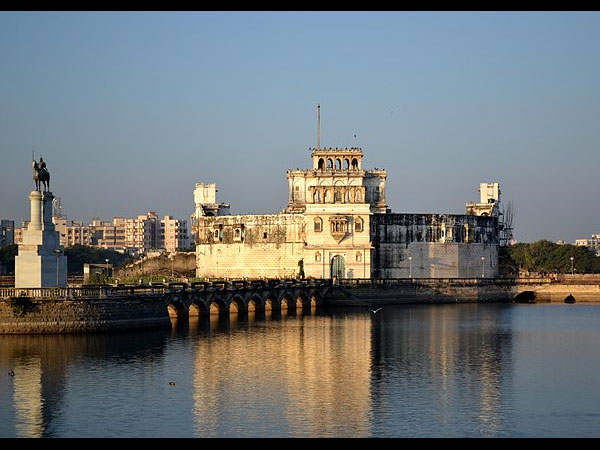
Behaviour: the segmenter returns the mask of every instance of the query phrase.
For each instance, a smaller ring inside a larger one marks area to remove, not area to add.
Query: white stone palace
[[[486,204],[467,203],[467,214],[400,214],[390,212],[386,202],[386,170],[367,170],[363,169],[363,152],[361,148],[315,148],[311,150],[312,169],[288,171],[289,203],[282,213],[263,215],[229,215],[229,204],[217,203],[215,184],[197,183],[194,193],[195,211],[193,218],[196,241],[197,278],[285,278],[301,276],[319,278],[453,278],[492,277],[498,275],[499,217],[498,207],[500,194],[498,183],[481,183],[482,187],[492,186],[491,190],[481,194]]]

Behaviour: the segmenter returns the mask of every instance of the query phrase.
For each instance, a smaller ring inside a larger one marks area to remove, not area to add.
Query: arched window
[[[355,232],[363,232],[364,228],[364,223],[362,218],[358,217],[357,217],[355,221]]]
[[[337,203],[342,201],[342,192],[340,187],[335,187],[334,190],[334,202],[336,202]]]
[[[324,197],[324,202],[326,203],[330,203],[331,199],[331,195],[332,195],[329,188],[325,188]]]
[[[327,161],[327,169],[333,169],[333,160],[330,158],[328,158]]]
[[[315,260],[316,262],[320,262],[321,260],[321,254],[320,252],[316,252],[315,255]]]
[[[342,168],[342,163],[340,159],[338,159],[340,158],[336,159],[336,165],[335,163],[336,167],[336,170],[341,170]]]
[[[362,260],[362,252],[356,252],[356,260],[357,262],[361,262]]]
[[[323,158],[320,158],[318,162],[318,168],[319,170],[323,170],[324,168],[325,163]]]
[[[362,197],[361,190],[359,189],[356,190],[355,198],[355,202],[357,203],[361,203],[362,201]]]
[[[348,158],[345,158],[344,161],[344,170],[349,170],[350,168],[350,162]]]
[[[313,195],[313,203],[320,203],[321,201],[320,190],[316,188],[315,189]]]
[[[358,170],[358,160],[355,158],[353,158],[352,161],[352,170]]]
[[[322,223],[323,223],[321,218],[318,217],[314,219],[314,231],[317,232],[321,232],[322,230]]]
[[[219,230],[214,230],[214,238],[218,239],[219,237]]]

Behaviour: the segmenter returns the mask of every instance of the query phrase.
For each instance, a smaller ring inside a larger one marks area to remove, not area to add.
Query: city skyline
[[[316,144],[316,103],[321,103],[321,142],[323,147],[361,146],[365,152],[365,167],[388,170],[388,203],[393,212],[422,213],[434,212],[464,213],[465,203],[477,200],[479,182],[500,182],[503,203],[512,200],[516,206],[515,239],[528,242],[541,239],[573,241],[599,233],[598,179],[594,176],[600,157],[595,150],[600,134],[595,125],[600,110],[594,76],[600,65],[596,44],[600,26],[598,13],[5,13],[0,14],[0,54],[9,70],[0,73],[0,150],[3,156],[1,219],[28,220],[27,195],[32,188],[30,159],[32,148],[49,163],[52,191],[62,199],[63,213],[71,220],[91,221],[92,217],[134,216],[154,209],[187,220],[194,210],[193,191],[196,182],[217,183],[220,200],[231,204],[231,214],[280,212],[286,205],[286,170],[311,166],[308,149]]]

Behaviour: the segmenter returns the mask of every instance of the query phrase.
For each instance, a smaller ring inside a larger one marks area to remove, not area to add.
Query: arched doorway
[[[335,278],[339,280],[345,278],[345,262],[344,257],[340,255],[333,256],[331,263],[331,279]]]

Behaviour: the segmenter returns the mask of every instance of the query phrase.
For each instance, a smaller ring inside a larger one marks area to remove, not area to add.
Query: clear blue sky
[[[233,13],[203,12],[86,12],[0,13],[0,218],[19,220],[29,218],[27,194],[32,187],[30,162],[32,147],[48,161],[54,193],[62,198],[64,211],[71,220],[109,219],[115,215],[133,216],[150,210],[185,218],[193,211],[193,188],[196,181],[217,182],[221,201],[231,202],[233,213],[268,213],[280,211],[287,203],[286,169],[310,167],[308,147],[316,145],[316,101],[322,105],[322,146],[360,145],[365,150],[365,167],[388,170],[388,203],[395,212],[464,213],[465,202],[477,200],[479,181],[500,181],[504,199],[516,204],[516,238],[522,241],[584,237],[600,232],[600,13],[332,12]]]

